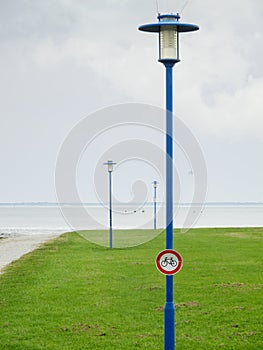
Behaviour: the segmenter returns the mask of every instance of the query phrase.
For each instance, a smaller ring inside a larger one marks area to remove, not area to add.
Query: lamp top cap
[[[172,14],[158,14],[157,18],[158,18],[159,21],[169,20],[173,21],[171,20],[177,20],[177,21],[181,18],[179,14],[177,13],[178,14],[174,14],[170,13]]]
[[[199,28],[197,25],[184,23],[179,22],[180,16],[178,13],[176,14],[158,14],[158,22],[150,24],[140,25],[139,30],[147,32],[160,32],[161,27],[167,27],[172,26],[172,27],[176,26],[178,32],[189,32],[198,30]]]
[[[116,165],[116,163],[111,160],[108,160],[108,161],[103,164],[105,165]]]

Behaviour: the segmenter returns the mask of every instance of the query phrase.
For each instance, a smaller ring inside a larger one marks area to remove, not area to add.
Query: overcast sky
[[[164,107],[164,68],[157,60],[157,35],[137,31],[139,25],[156,21],[156,0],[0,0],[0,87],[1,101],[0,106],[1,124],[0,133],[1,161],[0,202],[43,201],[56,201],[54,178],[56,161],[61,145],[74,126],[89,114],[111,105],[132,102]],[[174,107],[176,116],[180,118],[192,132],[202,148],[207,167],[208,179],[207,201],[263,201],[263,109],[262,105],[263,91],[263,42],[262,31],[263,5],[262,0],[190,0],[182,13],[181,21],[198,24],[201,31],[180,35],[180,63],[174,67]],[[152,179],[145,165],[138,162],[132,167],[128,165],[126,172],[116,171],[115,185],[118,178],[120,186],[116,191],[121,200],[127,200],[123,194],[126,187],[130,188],[133,177],[140,172],[143,181],[150,183]],[[159,12],[179,12],[186,5],[186,0],[159,0]],[[86,171],[88,180],[92,181],[88,174],[95,165],[82,163],[80,181],[84,189]],[[95,195],[87,193],[82,199],[86,201],[96,201]],[[181,176],[191,177],[192,173],[186,169]],[[191,200],[187,189],[181,189],[188,194],[182,199]]]

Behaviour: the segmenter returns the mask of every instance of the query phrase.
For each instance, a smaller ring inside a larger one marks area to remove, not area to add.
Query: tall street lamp
[[[158,14],[158,22],[151,24],[147,24],[139,26],[139,30],[147,32],[158,33],[159,35],[159,62],[165,65],[166,73],[166,249],[173,249],[173,77],[172,73],[173,67],[176,63],[180,62],[179,55],[179,33],[195,31],[199,29],[197,25],[183,23],[179,22],[180,18],[179,14]],[[175,314],[173,298],[173,275],[166,275],[166,301],[164,309],[164,350],[175,350]]]
[[[112,211],[112,178],[113,166],[117,164],[112,161],[113,160],[108,160],[108,162],[103,164],[108,166],[109,182],[109,247],[112,248]]]
[[[157,186],[158,182],[155,180],[154,182],[153,180],[154,194],[154,229],[155,231],[157,227],[156,222],[156,215],[157,209],[156,211],[157,197]]]

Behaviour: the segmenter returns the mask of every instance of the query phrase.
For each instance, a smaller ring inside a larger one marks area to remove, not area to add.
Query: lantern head
[[[186,32],[195,31],[199,29],[197,25],[183,23],[179,22],[180,17],[179,14],[159,14],[157,23],[150,24],[146,24],[139,27],[139,30],[148,32],[152,32],[159,33],[159,62],[166,64],[170,63],[174,64],[180,61],[179,56],[179,32]]]

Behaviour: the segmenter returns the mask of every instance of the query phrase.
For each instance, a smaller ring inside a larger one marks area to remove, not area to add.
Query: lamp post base
[[[175,348],[175,310],[174,303],[172,302],[166,302],[164,309],[164,322],[165,326],[164,331],[164,349],[167,350],[174,350]]]

